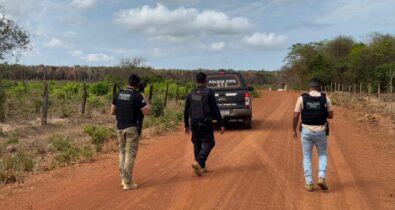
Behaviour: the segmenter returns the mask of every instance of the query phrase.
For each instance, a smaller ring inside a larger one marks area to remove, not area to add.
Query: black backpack
[[[302,123],[306,125],[325,125],[327,121],[328,115],[326,94],[322,93],[320,97],[315,97],[305,93],[306,94],[302,94],[303,100],[303,109],[301,114],[302,118]]]
[[[206,88],[197,88],[192,91],[189,96],[190,98],[190,108],[189,113],[190,111],[190,117],[192,122],[207,122],[211,119],[210,114],[209,99],[210,89]]]

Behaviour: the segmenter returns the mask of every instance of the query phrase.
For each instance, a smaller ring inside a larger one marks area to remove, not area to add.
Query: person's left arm
[[[211,109],[212,114],[218,123],[221,129],[221,133],[224,133],[225,129],[222,117],[220,110],[216,101],[215,94],[212,90],[210,90],[209,99],[210,111]]]
[[[144,116],[150,115],[151,111],[151,107],[145,97],[145,96],[140,93],[138,93],[136,99],[135,103],[137,104],[137,108],[140,109]]]

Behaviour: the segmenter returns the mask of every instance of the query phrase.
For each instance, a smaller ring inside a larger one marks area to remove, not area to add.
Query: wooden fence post
[[[332,81],[330,84],[330,91],[331,93],[333,89],[332,88]]]
[[[359,98],[363,97],[362,96],[362,82],[360,82],[359,93]]]
[[[167,104],[168,94],[169,87],[169,83],[167,83],[166,86],[165,96],[164,101],[164,105],[166,108]]]
[[[147,99],[151,102],[152,101],[153,93],[153,86],[151,83],[149,91],[149,99]]]
[[[356,84],[354,82],[353,87],[353,92],[355,98],[356,95]]]
[[[83,100],[82,102],[81,113],[83,117],[85,115],[86,105],[88,94],[87,90],[87,86],[86,83],[83,83]]]
[[[43,92],[43,96],[42,113],[41,122],[41,126],[45,126],[47,125],[48,111],[49,96],[48,89],[48,83],[46,82],[44,82]]]
[[[5,122],[6,118],[6,96],[4,88],[3,89],[2,84],[0,80],[0,122]]]
[[[368,104],[370,104],[370,100],[371,90],[371,83],[369,83],[368,86]]]
[[[177,82],[176,87],[176,104],[178,104],[179,96],[179,85]]]
[[[393,107],[392,100],[393,89],[392,82],[390,84],[390,89],[389,90],[390,94],[389,98],[390,104],[390,113],[392,116],[393,111]]]
[[[378,93],[377,91],[378,95],[378,105],[380,108],[381,102],[381,96],[380,83],[378,85],[378,91],[377,89]]]

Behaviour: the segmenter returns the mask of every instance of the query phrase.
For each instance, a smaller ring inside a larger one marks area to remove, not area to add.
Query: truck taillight
[[[248,109],[250,108],[251,102],[251,96],[249,92],[246,92],[245,95],[245,108]]]

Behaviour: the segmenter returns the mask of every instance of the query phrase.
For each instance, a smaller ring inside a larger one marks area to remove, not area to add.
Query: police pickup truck
[[[235,120],[243,123],[243,127],[248,129],[252,127],[252,109],[251,96],[250,91],[253,91],[253,87],[248,87],[246,82],[242,74],[234,71],[227,71],[221,70],[216,73],[208,74],[208,87],[212,89],[215,93],[217,103],[221,112],[222,117],[224,120],[224,122]]]

